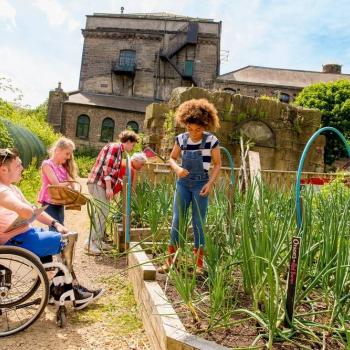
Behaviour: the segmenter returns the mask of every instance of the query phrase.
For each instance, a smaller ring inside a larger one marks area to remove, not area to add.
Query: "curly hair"
[[[192,99],[182,103],[178,108],[175,115],[175,119],[180,125],[185,126],[188,124],[194,124],[199,125],[205,128],[205,130],[209,130],[214,131],[220,127],[220,123],[216,108],[213,104],[209,102],[205,99]]]
[[[138,143],[139,141],[139,137],[134,131],[127,129],[119,133],[118,137],[120,141],[120,142],[124,143],[128,141]]]

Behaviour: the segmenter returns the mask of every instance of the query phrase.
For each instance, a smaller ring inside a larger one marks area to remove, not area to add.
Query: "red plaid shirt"
[[[111,179],[111,186],[113,190],[118,180],[118,176],[122,159],[123,145],[114,143],[110,143],[103,147],[99,154],[91,171],[88,178],[88,183],[95,183],[105,189],[106,187],[106,182],[105,178],[109,176]]]

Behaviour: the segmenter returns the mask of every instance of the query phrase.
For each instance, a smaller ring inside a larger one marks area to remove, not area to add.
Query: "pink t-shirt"
[[[0,245],[5,243],[12,238],[20,234],[25,232],[30,229],[31,225],[25,225],[13,230],[9,231],[10,232],[5,232],[7,229],[18,216],[16,212],[3,207],[0,205]],[[8,186],[0,184],[0,202],[1,204],[1,197],[6,193],[4,192],[9,191],[12,193],[9,195],[16,197],[22,201],[26,202],[24,197],[22,193],[16,186],[12,185]]]
[[[58,165],[53,162],[51,158],[47,160],[43,161],[41,168],[41,178],[42,182],[40,191],[38,197],[38,202],[41,203],[50,203],[50,198],[47,187],[51,184],[49,179],[45,173],[43,171],[43,166],[45,165],[49,165],[55,174],[59,182],[64,182],[68,180],[68,173],[66,169],[61,165]]]

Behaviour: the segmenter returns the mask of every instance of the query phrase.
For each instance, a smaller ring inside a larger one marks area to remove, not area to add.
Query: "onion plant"
[[[275,341],[285,341],[299,348],[327,347],[328,336],[341,347],[350,348],[350,256],[349,252],[350,246],[350,190],[336,183],[330,185],[319,191],[303,189],[303,226],[298,232],[295,217],[294,191],[277,192],[267,188],[260,182],[243,194],[236,191],[229,197],[226,184],[219,185],[212,191],[205,228],[205,278],[199,278],[194,274],[193,241],[188,232],[189,222],[188,217],[180,219],[180,245],[176,258],[177,262],[170,271],[169,277],[183,302],[191,312],[194,322],[204,324],[204,331],[210,332],[217,328],[228,328],[238,322],[245,323],[255,319],[260,333],[252,341],[252,347],[259,347],[262,341],[266,341],[266,348],[272,348]],[[160,230],[170,225],[173,189],[162,184],[155,186],[140,184],[137,191],[141,192],[139,199],[134,201],[135,218],[142,216],[141,223],[152,228],[155,243],[160,241]],[[299,236],[301,240],[294,318],[291,330],[284,329],[282,323],[285,317],[285,307],[289,264],[292,236]],[[243,294],[245,299],[244,304],[240,298]]]

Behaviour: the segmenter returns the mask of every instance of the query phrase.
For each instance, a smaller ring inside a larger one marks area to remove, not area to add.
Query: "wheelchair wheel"
[[[58,326],[58,327],[62,328],[66,327],[67,323],[67,310],[65,306],[61,305],[58,309],[56,315],[56,323]]]
[[[49,292],[49,284],[46,272],[39,259],[32,253],[22,248],[9,246],[0,246],[0,337],[9,336],[25,329],[34,323],[40,316],[47,305]]]

